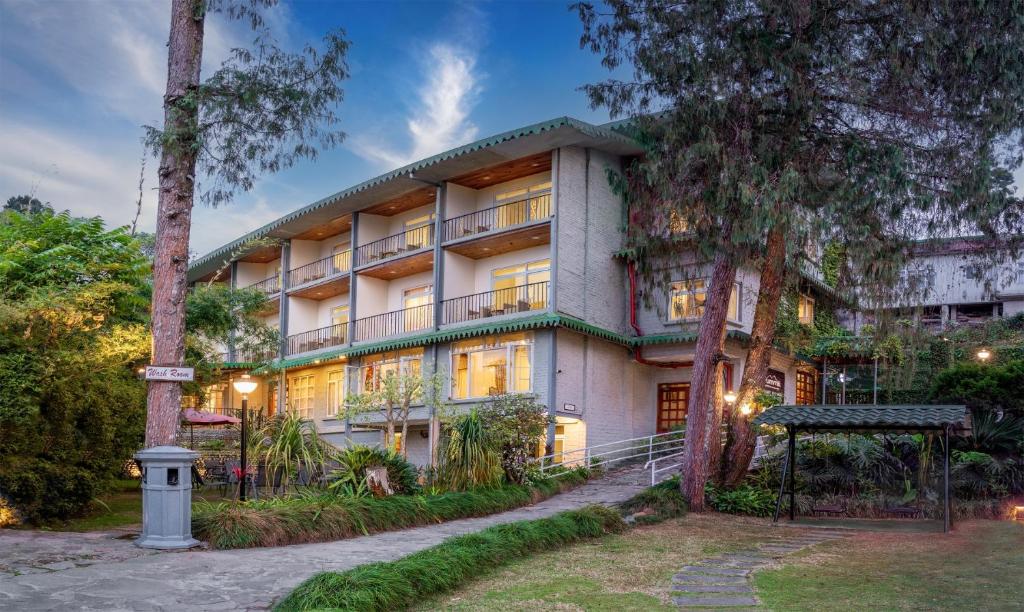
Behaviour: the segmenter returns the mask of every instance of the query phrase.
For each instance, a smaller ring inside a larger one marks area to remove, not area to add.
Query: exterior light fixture
[[[750,415],[752,412],[752,408],[749,404],[745,404],[740,407],[740,412],[744,415]]]
[[[737,394],[731,391],[727,391],[723,396],[724,402],[731,404],[735,403],[737,399]]]
[[[990,351],[985,348],[981,348],[983,349],[978,350],[977,355],[978,359],[984,362],[990,359],[992,355]]]
[[[1024,521],[1024,505],[1017,505],[1013,507],[1013,511],[1011,515],[1011,519],[1015,521]]]
[[[248,374],[244,374],[238,379],[233,381],[232,384],[235,390],[242,395],[241,433],[240,440],[240,463],[239,486],[239,501],[246,502],[247,466],[247,429],[248,395],[256,390],[257,382]]]

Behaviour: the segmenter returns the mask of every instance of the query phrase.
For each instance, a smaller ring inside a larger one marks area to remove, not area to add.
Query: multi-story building
[[[273,413],[289,410],[312,419],[327,440],[340,444],[349,437],[368,442],[379,440],[380,420],[372,415],[344,418],[345,396],[375,383],[383,373],[401,368],[447,372],[446,391],[456,409],[466,409],[504,391],[532,394],[554,417],[547,444],[554,452],[662,432],[684,423],[697,323],[703,311],[708,265],[692,260],[668,270],[673,281],[655,299],[639,300],[622,252],[627,215],[622,199],[612,191],[606,175],[642,150],[616,129],[560,118],[481,140],[398,169],[312,203],[198,259],[190,266],[190,282],[218,279],[237,287],[257,287],[267,295],[267,322],[278,328],[285,341],[271,366],[264,368],[255,404]],[[759,279],[755,270],[742,269],[733,290],[728,320],[726,386],[736,387],[743,367]],[[767,386],[790,402],[815,403],[814,365],[781,351],[773,355]],[[426,407],[414,408],[406,447],[414,461],[427,464],[438,430]],[[815,300],[831,299],[826,286],[806,274],[799,315],[807,322],[813,321]],[[238,406],[227,383],[211,395],[213,404]],[[249,361],[252,357],[231,353],[227,362]]]

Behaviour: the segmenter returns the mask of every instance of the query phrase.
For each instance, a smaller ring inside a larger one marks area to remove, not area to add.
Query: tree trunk
[[[401,438],[402,442],[402,457],[407,460],[408,458],[407,447],[408,449],[408,439],[407,435],[408,431],[408,416],[407,412],[404,419],[403,417]]]
[[[723,463],[722,481],[725,486],[734,487],[742,481],[748,470],[756,444],[756,431],[750,421],[754,413],[744,415],[739,407],[752,404],[755,396],[763,386],[770,360],[774,337],[778,310],[784,282],[786,250],[784,229],[777,225],[769,232],[766,243],[765,257],[762,267],[759,290],[751,333],[750,344],[736,401],[730,417],[729,438]]]
[[[386,416],[385,448],[392,451],[394,447],[395,429],[395,422],[393,410],[389,404]]]
[[[155,365],[178,366],[184,365],[185,313],[189,237],[197,152],[198,109],[192,97],[199,85],[204,32],[203,12],[195,0],[173,0],[168,51],[168,76],[164,104],[165,117],[164,137],[158,174],[159,191],[153,271],[152,314],[152,358]],[[174,444],[178,429],[181,404],[181,383],[152,381],[148,385],[146,439],[146,447]]]
[[[712,471],[713,455],[719,451],[722,405],[716,399],[715,387],[721,385],[721,362],[724,358],[725,325],[730,295],[736,277],[736,267],[728,253],[721,253],[716,257],[703,315],[700,321],[691,382],[683,460],[681,471],[680,490],[693,512],[701,512],[704,506],[704,488]]]

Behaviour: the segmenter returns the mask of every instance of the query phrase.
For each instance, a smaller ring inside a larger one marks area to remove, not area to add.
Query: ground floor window
[[[813,372],[798,370],[796,373],[796,404],[801,405],[811,405],[815,404],[816,394],[815,376]]]
[[[313,409],[315,385],[315,376],[311,374],[309,375],[297,376],[291,379],[290,392],[291,410],[303,418],[311,418],[313,413]]]
[[[327,414],[334,417],[340,413],[343,405],[345,394],[345,376],[343,370],[328,371],[327,380]]]
[[[524,337],[500,337],[484,339],[483,343],[478,341],[453,345],[451,359],[452,384],[451,397],[457,399],[482,398],[507,393],[526,393],[532,391],[532,355],[533,343]]]
[[[664,383],[658,385],[657,433],[667,432],[685,425],[688,405],[688,399],[690,387],[690,383]]]
[[[412,350],[379,354],[365,357],[359,369],[359,382],[362,392],[379,389],[382,382],[390,375],[398,376],[399,373],[409,375],[417,375],[421,372],[422,362],[422,348]]]

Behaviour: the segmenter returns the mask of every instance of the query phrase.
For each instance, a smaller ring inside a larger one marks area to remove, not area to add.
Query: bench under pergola
[[[755,425],[785,426],[788,434],[788,451],[782,467],[782,478],[772,522],[778,522],[782,499],[788,492],[790,521],[795,519],[795,495],[796,437],[798,432],[817,433],[855,433],[864,434],[918,432],[939,432],[943,433],[944,531],[948,533],[951,523],[949,474],[949,436],[953,429],[965,428],[967,408],[963,405],[778,405],[767,409],[753,420]]]

